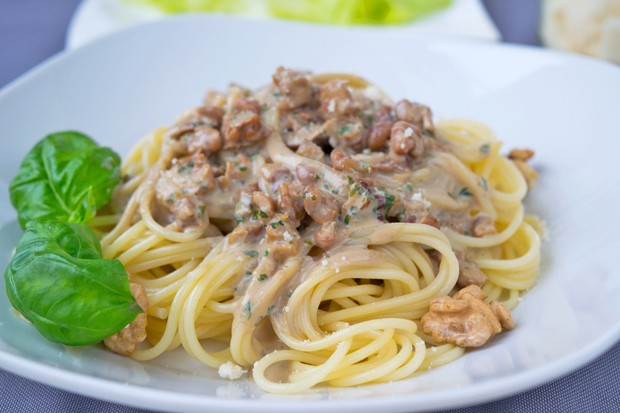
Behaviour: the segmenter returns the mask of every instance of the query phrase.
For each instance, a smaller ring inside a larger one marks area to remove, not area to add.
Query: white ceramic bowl
[[[42,135],[61,130],[80,130],[124,154],[140,136],[157,126],[170,124],[181,111],[200,102],[207,88],[223,88],[232,81],[255,88],[267,82],[278,64],[321,71],[353,72],[371,79],[395,98],[407,97],[430,105],[439,118],[463,117],[480,120],[493,128],[507,148],[528,147],[536,149],[535,164],[542,177],[527,199],[527,209],[544,219],[548,228],[539,283],[527,293],[515,312],[518,327],[483,349],[469,352],[456,362],[400,382],[347,389],[317,389],[298,396],[278,396],[261,393],[251,381],[224,381],[215,372],[178,352],[146,364],[112,354],[98,347],[69,348],[47,342],[31,326],[13,315],[5,294],[0,294],[0,366],[29,378],[86,395],[147,408],[183,411],[319,412],[405,412],[461,406],[507,396],[551,380],[585,364],[615,343],[620,336],[620,271],[617,261],[620,195],[620,138],[620,70],[614,66],[584,58],[526,48],[407,35],[397,30],[357,30],[201,16],[186,16],[133,28],[54,58],[0,91],[0,121],[3,143],[0,166],[0,264],[4,269],[21,232],[8,199],[8,185],[25,153]]]

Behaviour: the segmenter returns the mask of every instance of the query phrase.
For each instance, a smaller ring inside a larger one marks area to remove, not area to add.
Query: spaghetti
[[[104,257],[119,259],[148,296],[148,342],[130,355],[136,360],[149,360],[180,346],[197,360],[215,369],[230,362],[251,370],[254,380],[264,390],[277,393],[299,392],[321,383],[339,387],[398,380],[425,369],[450,362],[463,354],[464,348],[436,339],[436,331],[424,331],[421,321],[434,301],[470,284],[480,285],[488,301],[513,309],[520,294],[535,283],[540,257],[540,239],[524,212],[522,201],[527,192],[527,182],[512,162],[499,154],[500,144],[488,128],[476,122],[457,120],[433,124],[429,108],[404,100],[395,104],[368,81],[351,75],[315,75],[278,68],[273,83],[255,92],[233,85],[226,94],[210,92],[202,106],[184,113],[173,127],[159,129],[138,143],[123,165],[124,180],[115,196],[118,215],[96,217],[94,224],[104,228],[114,222],[101,241]],[[219,351],[206,350],[204,340],[223,343]]]

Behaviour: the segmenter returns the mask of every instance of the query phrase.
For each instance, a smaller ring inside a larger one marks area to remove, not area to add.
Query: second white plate
[[[76,48],[100,37],[131,26],[165,18],[165,14],[155,7],[145,6],[133,3],[127,0],[83,0],[73,16],[67,33],[66,44],[67,48]],[[498,40],[501,36],[479,0],[453,0],[452,5],[446,9],[397,28],[407,33],[413,33],[450,35],[491,40]]]

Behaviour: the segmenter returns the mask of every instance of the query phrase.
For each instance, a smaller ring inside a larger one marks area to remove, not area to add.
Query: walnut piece
[[[284,98],[281,103],[282,109],[291,109],[299,107],[309,103],[312,99],[312,91],[310,83],[304,75],[294,70],[286,69],[282,67],[278,67],[275,73],[272,77],[274,83],[284,95]]]
[[[524,177],[527,183],[528,187],[531,188],[538,177],[537,173],[532,166],[527,163],[534,155],[535,153],[533,150],[525,148],[527,149],[512,149],[508,155],[508,158],[511,159]]]
[[[146,312],[148,308],[148,300],[145,288],[136,283],[130,283],[131,292],[144,312],[138,315],[129,325],[125,327],[119,332],[105,339],[104,344],[113,352],[123,355],[128,355],[134,352],[138,344],[146,339],[146,335],[147,317]]]
[[[394,105],[394,111],[398,120],[404,121],[415,124],[420,130],[425,130],[434,133],[434,127],[432,119],[432,114],[430,110],[427,106],[412,102],[406,99],[403,99]]]
[[[527,161],[532,158],[535,154],[533,150],[525,148],[526,149],[513,149],[509,152],[508,157],[509,159],[514,160]]]
[[[429,312],[424,315],[421,320],[422,331],[430,335],[437,344],[452,343],[462,347],[479,347],[483,345],[494,335],[504,330],[512,329],[515,324],[510,312],[504,305],[496,301],[488,303],[483,300],[488,296],[476,285],[471,285],[457,292],[453,297],[446,296],[433,299],[430,305]]]
[[[455,251],[456,256],[459,264],[459,274],[457,284],[461,287],[466,287],[470,285],[474,285],[481,286],[487,282],[488,278],[480,269],[476,264],[466,259],[465,253],[459,251]]]
[[[485,214],[481,212],[472,222],[470,230],[472,235],[475,237],[484,237],[484,236],[497,234],[497,230],[494,224],[494,220]]]

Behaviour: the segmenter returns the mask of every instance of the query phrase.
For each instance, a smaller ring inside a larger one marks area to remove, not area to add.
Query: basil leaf
[[[5,280],[8,296],[12,305],[27,319],[32,322],[42,335],[51,341],[71,345],[87,345],[96,343],[116,333],[136,318],[142,311],[129,289],[128,276],[120,261],[102,259],[99,243],[91,229],[83,224],[67,223],[55,220],[29,222],[12,259],[5,272]]]
[[[95,216],[97,209],[104,205],[110,198],[112,191],[120,179],[120,156],[109,148],[101,147],[89,137],[78,132],[67,131],[49,135],[36,144],[23,160],[17,175],[10,184],[10,199],[17,212],[20,225],[25,229],[26,223],[35,219],[56,218],[62,221],[82,223],[86,222]]]

